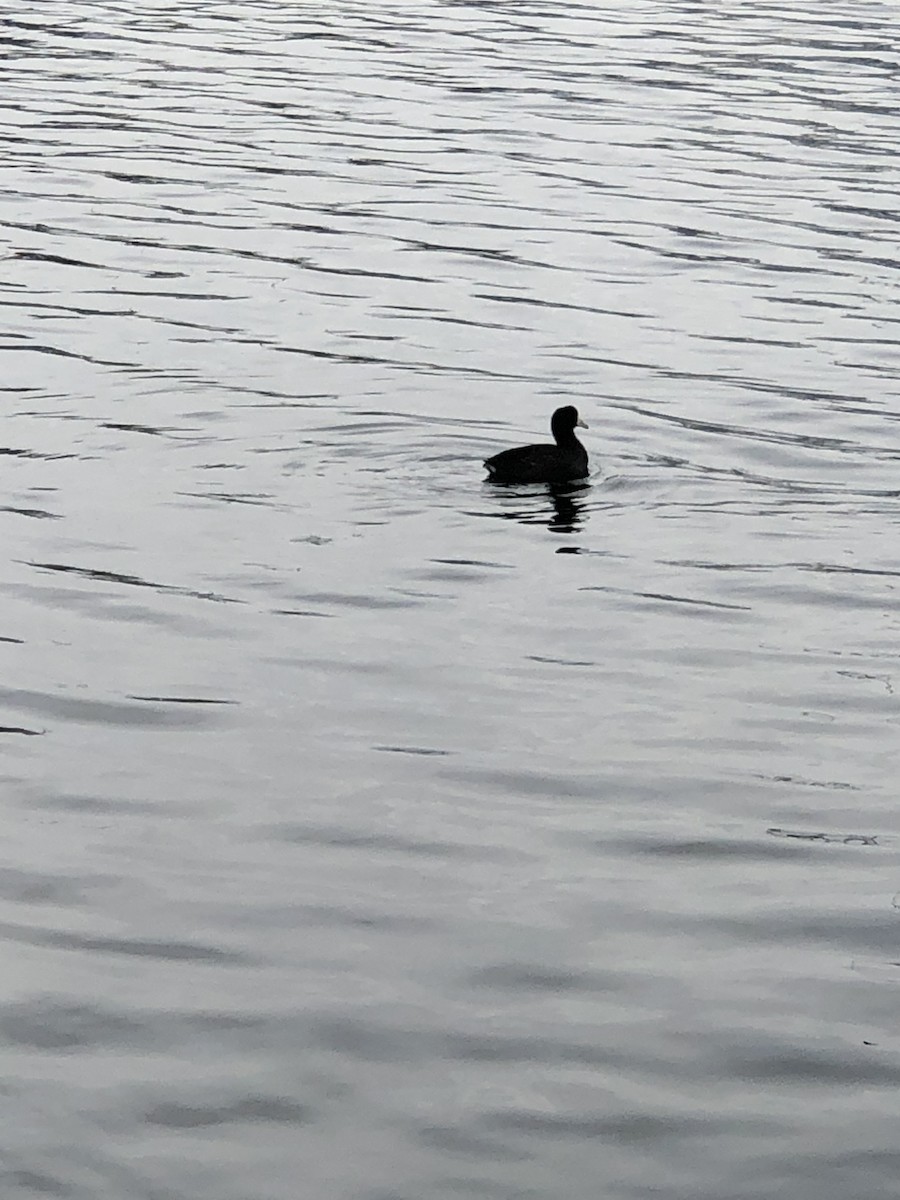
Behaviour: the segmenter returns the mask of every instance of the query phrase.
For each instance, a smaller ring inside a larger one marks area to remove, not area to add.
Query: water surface
[[[893,1194],[897,1173],[898,822],[896,786],[900,460],[896,291],[898,201],[895,8],[882,2],[562,5],[524,2],[78,4],[62,0],[5,19],[0,93],[3,362],[0,510],[0,733],[5,789],[0,882],[3,1196],[93,1200],[397,1200],[632,1200],[842,1200]],[[482,457],[545,436],[551,410],[573,402],[588,422],[593,475],[584,487],[497,489],[483,483]]]

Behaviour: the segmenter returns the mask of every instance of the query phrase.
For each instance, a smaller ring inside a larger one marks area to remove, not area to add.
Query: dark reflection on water
[[[527,524],[546,525],[549,530],[556,533],[572,533],[581,529],[589,514],[587,504],[592,484],[582,482],[578,483],[518,486],[489,484],[487,490],[497,495],[497,512],[489,514]]]
[[[0,748],[3,752],[0,1195],[15,1200],[295,1200],[301,1194],[349,1200],[597,1200],[844,1200],[896,1194],[897,983],[898,474],[896,16],[876,0],[751,5],[407,3],[84,5],[58,0],[6,19],[0,100],[4,447],[0,447]],[[593,479],[564,487],[485,487],[482,457],[540,427],[561,396],[589,422]]]

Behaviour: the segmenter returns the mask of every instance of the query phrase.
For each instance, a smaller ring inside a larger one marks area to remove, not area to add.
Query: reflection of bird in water
[[[556,445],[538,444],[506,450],[484,461],[491,482],[512,484],[541,483],[559,484],[585,477],[588,473],[588,453],[575,435],[575,426],[586,428],[575,407],[570,405],[555,410],[551,420],[551,428]]]
[[[558,533],[569,533],[578,531],[582,526],[587,513],[586,502],[592,487],[588,482],[571,484],[551,484],[544,489],[515,494],[516,507],[491,515],[498,515],[503,519],[519,521],[524,524],[544,524],[552,531]],[[547,504],[548,497],[552,503],[552,511]]]
[[[585,497],[578,494],[590,491],[590,485],[586,484],[562,486],[551,484],[548,490],[554,506],[554,513],[548,523],[548,527],[555,532],[569,533],[578,530],[583,522],[583,513],[585,509]]]

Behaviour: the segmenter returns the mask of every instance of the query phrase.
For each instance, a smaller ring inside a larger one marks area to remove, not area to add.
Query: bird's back
[[[484,464],[493,482],[535,483],[540,482],[564,482],[587,475],[587,454],[580,443],[576,443],[578,453],[565,453],[559,446],[550,444],[538,444],[506,450],[486,460]]]

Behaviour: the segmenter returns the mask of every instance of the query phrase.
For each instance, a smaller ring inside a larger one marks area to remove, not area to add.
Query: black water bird
[[[570,405],[556,409],[551,419],[551,428],[556,445],[540,444],[508,449],[484,461],[491,482],[511,484],[542,483],[562,483],[583,478],[588,474],[588,453],[575,435],[575,427],[587,428],[586,423],[579,418],[576,408]]]

